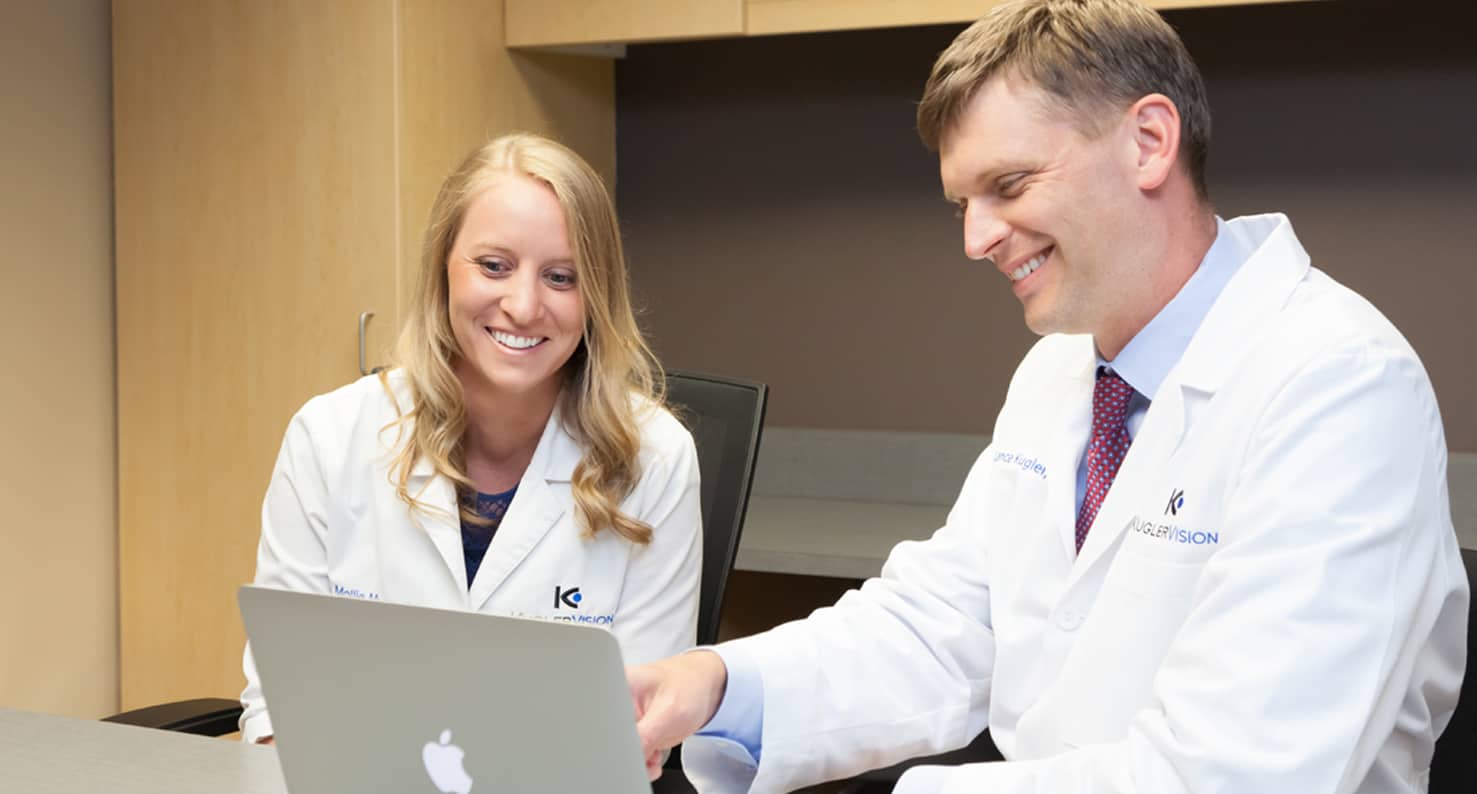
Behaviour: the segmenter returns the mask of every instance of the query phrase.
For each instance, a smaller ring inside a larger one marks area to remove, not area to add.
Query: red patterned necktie
[[[1135,392],[1121,377],[1109,370],[1100,368],[1094,389],[1091,437],[1087,450],[1086,487],[1076,523],[1076,547],[1079,552],[1129,447],[1130,441],[1126,424],[1128,403]]]

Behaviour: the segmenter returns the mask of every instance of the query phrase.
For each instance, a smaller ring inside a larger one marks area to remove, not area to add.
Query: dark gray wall
[[[775,425],[988,433],[1015,364],[1033,339],[1002,277],[965,259],[953,208],[941,201],[935,161],[913,137],[913,106],[933,59],[961,26],[632,47],[617,71],[619,202],[646,325],[666,365],[746,376],[772,385],[770,420]],[[1381,5],[1344,1],[1188,11],[1169,14],[1204,70],[1215,116],[1210,172],[1212,196],[1221,214],[1287,211],[1316,264],[1372,299],[1401,327],[1426,361],[1442,403],[1452,448],[1477,450],[1477,376],[1471,344],[1477,271],[1477,50],[1466,39],[1461,3]]]

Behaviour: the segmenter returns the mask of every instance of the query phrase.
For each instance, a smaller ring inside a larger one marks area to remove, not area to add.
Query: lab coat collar
[[[1230,280],[1193,337],[1180,363],[1168,379],[1186,388],[1209,394],[1216,393],[1229,372],[1235,371],[1235,363],[1245,352],[1244,342],[1267,317],[1287,303],[1297,285],[1305,278],[1310,268],[1310,258],[1298,240],[1287,217],[1280,212],[1234,219],[1227,224],[1225,231],[1237,236],[1239,244],[1252,252],[1247,261]]]

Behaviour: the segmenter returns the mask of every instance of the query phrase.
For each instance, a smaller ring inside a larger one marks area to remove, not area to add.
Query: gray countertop
[[[287,794],[274,748],[152,729],[28,712],[0,709],[0,791],[33,794],[74,794],[82,792],[173,794]]]

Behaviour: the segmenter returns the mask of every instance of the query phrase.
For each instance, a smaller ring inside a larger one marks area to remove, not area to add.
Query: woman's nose
[[[514,322],[521,325],[529,323],[537,318],[539,307],[538,282],[536,277],[519,272],[505,282],[507,289],[501,301],[501,309]]]

